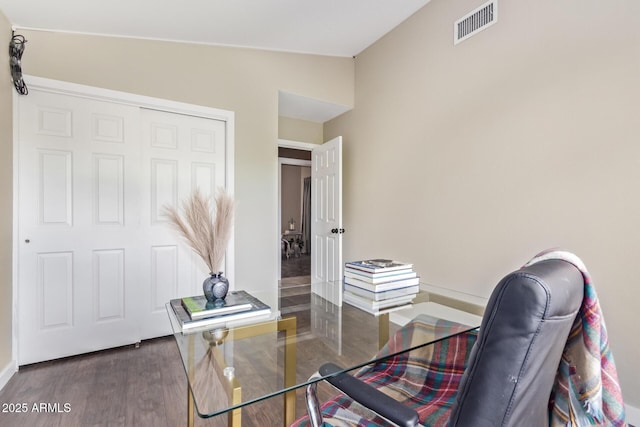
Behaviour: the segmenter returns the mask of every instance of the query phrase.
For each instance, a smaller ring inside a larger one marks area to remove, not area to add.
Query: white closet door
[[[136,317],[136,302],[140,297],[136,251],[139,202],[136,193],[139,157],[137,124],[140,111],[136,108],[68,96],[34,91],[19,101],[19,282],[18,286],[19,314],[19,364],[29,363],[136,342],[139,338]]]
[[[161,212],[165,204],[176,205],[198,187],[206,194],[212,194],[218,186],[226,187],[227,121],[144,109],[130,102],[121,103],[30,88],[29,96],[18,98],[18,210],[18,360],[20,365],[134,343],[142,339],[165,335],[172,332],[164,306],[169,299],[202,292],[201,284],[209,272],[202,261],[194,255],[167,224]]]
[[[165,303],[175,297],[202,294],[202,282],[210,274],[205,264],[179,237],[161,212],[165,205],[180,206],[196,187],[204,194],[212,197],[218,187],[225,187],[225,139],[226,125],[224,121],[182,115],[152,110],[143,109],[141,113],[142,133],[142,174],[141,187],[149,190],[142,192],[142,205],[150,207],[143,211],[141,218],[142,248],[141,268],[145,277],[142,283],[145,296],[139,307],[145,314],[141,323],[142,338],[170,334],[166,318]]]

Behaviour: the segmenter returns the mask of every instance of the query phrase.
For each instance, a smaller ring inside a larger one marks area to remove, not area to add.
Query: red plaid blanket
[[[625,420],[625,409],[614,360],[609,344],[605,323],[592,280],[584,264],[574,253],[558,250],[547,250],[535,256],[527,265],[550,259],[557,259],[569,262],[581,271],[584,279],[584,295],[583,302],[564,349],[557,376],[552,391],[550,403],[550,427],[602,425],[620,427],[628,426]]]
[[[399,355],[362,369],[355,376],[375,387],[418,412],[421,424],[434,427],[445,427],[470,353],[477,336],[476,332],[467,332],[448,339]],[[342,394],[322,405],[322,412],[326,424],[336,426],[358,426],[365,427],[388,426],[388,422]],[[455,324],[421,315],[397,332],[379,354],[391,354],[402,349],[432,340],[436,335],[442,335],[442,330],[456,328]],[[308,417],[303,417],[292,425],[302,427],[309,425]]]

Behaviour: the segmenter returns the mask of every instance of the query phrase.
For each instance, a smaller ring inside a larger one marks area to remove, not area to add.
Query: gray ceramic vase
[[[226,297],[229,287],[229,283],[228,279],[224,277],[222,271],[217,273],[211,273],[210,277],[204,280],[203,284],[203,288],[204,294],[208,302],[213,302],[217,300],[222,300]]]

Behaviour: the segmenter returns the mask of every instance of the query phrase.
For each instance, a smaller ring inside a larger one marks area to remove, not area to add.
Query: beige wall
[[[560,246],[576,252],[591,270],[602,304],[626,402],[640,408],[640,341],[635,330],[640,289],[637,268],[640,252],[640,2],[634,0],[590,1],[516,0],[499,2],[499,23],[455,47],[452,41],[453,22],[483,2],[468,0],[435,0],[356,58],[356,109],[325,125],[325,138],[344,135],[344,258],[391,257],[413,262],[423,281],[486,297],[502,276],[545,248]]]
[[[301,231],[303,191],[305,178],[311,176],[311,168],[306,166],[289,165],[283,164],[281,172],[281,227],[282,233],[289,229],[289,223],[292,218],[295,222],[295,230]]]
[[[235,111],[235,195],[237,206],[235,227],[236,269],[236,286],[245,289],[272,287],[275,294],[279,248],[279,225],[277,221],[277,189],[278,89],[338,104],[353,105],[353,59],[328,57],[165,42],[31,31],[23,31],[29,43],[23,58],[25,72],[38,76]]]
[[[344,134],[344,179],[345,259],[386,255],[414,262],[424,281],[486,296],[501,275],[523,263],[539,249],[560,245],[578,253],[590,268],[598,288],[627,403],[640,407],[640,379],[635,364],[640,358],[640,344],[629,325],[636,325],[635,307],[640,295],[634,268],[640,253],[638,185],[640,156],[638,106],[640,95],[640,2],[632,0],[554,2],[550,0],[500,2],[500,23],[454,48],[452,44],[452,22],[481,3],[468,0],[435,0],[355,60],[356,109],[324,126],[325,139]],[[276,140],[278,136],[277,89],[345,105],[354,105],[353,61],[345,59],[136,40],[24,31],[29,41],[24,59],[25,72],[35,75],[236,111],[236,197],[239,201],[236,228],[236,277],[240,283],[266,283],[276,276],[277,186]],[[0,132],[1,163],[0,197],[11,202],[10,91],[4,65],[0,64],[3,122]],[[11,211],[0,213],[1,270],[0,301],[10,305]],[[10,348],[10,319],[0,322],[0,349]],[[11,33],[4,19],[0,27]]]
[[[301,177],[301,167],[293,165],[282,165],[281,176],[281,231],[289,230],[289,223],[292,218],[295,223],[296,230],[300,231],[301,205],[302,196]]]
[[[279,138],[281,139],[319,144],[323,144],[323,124],[310,121],[280,116],[278,124],[278,130]]]
[[[6,53],[0,56],[0,207],[0,259],[0,373],[5,369],[9,369],[12,358],[12,261],[13,179],[13,136],[12,123],[13,109],[12,105],[13,87],[9,70],[9,57]],[[0,46],[8,47],[11,37],[11,27],[5,16],[0,12]]]

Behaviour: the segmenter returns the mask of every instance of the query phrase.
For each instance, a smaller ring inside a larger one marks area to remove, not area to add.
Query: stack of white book
[[[410,307],[419,290],[419,278],[413,269],[413,265],[408,263],[384,259],[370,259],[372,260],[355,261],[345,263],[344,276],[344,302],[376,315]]]
[[[204,295],[172,299],[170,303],[183,332],[200,327],[218,327],[244,320],[264,320],[271,315],[270,307],[257,298],[245,291],[230,291],[223,301],[208,302]]]

